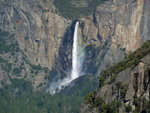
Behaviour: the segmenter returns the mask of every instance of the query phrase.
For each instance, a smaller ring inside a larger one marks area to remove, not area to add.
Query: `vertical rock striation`
[[[81,32],[80,34],[83,38],[85,45],[85,46],[90,45],[94,45],[98,50],[97,56],[98,62],[93,63],[97,65],[95,66],[100,68],[98,73],[100,73],[102,69],[103,69],[109,65],[111,65],[116,62],[120,60],[127,54],[129,54],[134,51],[141,46],[142,43],[150,39],[150,30],[149,32],[150,24],[150,19],[149,21],[150,15],[150,1],[146,0],[124,0],[126,1],[118,0],[110,0],[102,4],[97,7],[95,13],[87,18],[82,18],[81,21],[82,25],[81,26]],[[87,57],[89,55],[90,57],[90,53],[87,53]]]
[[[17,40],[19,44],[19,46],[25,53],[28,57],[28,58],[32,63],[37,65],[39,64],[50,69],[51,69],[54,64],[55,59],[58,55],[59,48],[63,37],[66,31],[66,27],[67,29],[69,25],[70,26],[71,21],[64,18],[55,13],[55,8],[51,1],[46,0],[45,2],[39,1],[32,1],[34,0],[29,1],[29,0],[25,1],[21,0],[22,1],[14,0],[5,0],[0,2],[0,8],[2,9],[0,12],[0,28],[7,31],[12,32],[14,33]]]
[[[27,1],[19,0],[0,0],[0,27],[3,31],[7,31],[11,34],[12,40],[18,42],[20,48],[24,55],[20,55],[14,54],[19,57],[18,63],[19,62],[23,61],[22,56],[26,56],[27,60],[34,65],[39,65],[43,67],[48,67],[49,70],[51,70],[51,78],[64,78],[69,72],[71,68],[72,50],[72,43],[74,24],[71,20],[64,18],[57,13],[53,4],[53,0],[25,0]],[[104,68],[115,63],[116,62],[122,60],[126,54],[129,54],[134,51],[141,46],[141,44],[150,38],[150,19],[150,0],[108,0],[108,1],[98,6],[93,14],[88,16],[87,18],[81,18],[79,26],[79,38],[82,39],[85,52],[86,52],[85,65],[84,69],[88,73],[96,73],[98,76]],[[44,81],[45,74],[41,72],[40,76],[36,76],[35,84],[39,84],[41,80]],[[1,56],[10,62],[12,62],[12,59],[8,58],[8,54],[2,53]],[[23,75],[30,70],[26,64],[25,69]],[[27,74],[30,76],[30,73]]]

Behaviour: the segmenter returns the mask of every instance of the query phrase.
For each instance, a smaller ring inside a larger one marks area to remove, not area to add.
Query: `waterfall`
[[[78,40],[78,28],[79,22],[76,22],[74,33],[73,41],[72,56],[72,67],[71,74],[67,77],[63,79],[59,79],[57,82],[55,81],[51,83],[49,89],[48,87],[47,92],[50,92],[52,95],[56,93],[57,92],[61,91],[64,87],[68,86],[71,82],[80,76],[81,76],[82,66],[84,55],[82,50],[82,46],[81,48]]]
[[[79,25],[78,21],[75,26],[74,36],[73,41],[73,46],[72,59],[72,66],[71,79],[75,79],[78,78],[79,74],[80,64],[79,66],[78,59],[79,55],[78,50],[78,23]]]

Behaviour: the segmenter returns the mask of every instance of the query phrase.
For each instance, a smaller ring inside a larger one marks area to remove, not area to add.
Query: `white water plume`
[[[75,28],[74,35],[73,46],[72,59],[72,66],[71,79],[75,79],[79,77],[80,63],[79,62],[81,61],[78,61],[79,54],[78,51],[78,24],[79,24],[77,21]]]
[[[84,55],[82,49],[79,44],[78,41],[79,43],[78,38],[78,28],[79,22],[76,22],[74,33],[73,42],[72,57],[72,68],[71,75],[63,79],[59,79],[58,81],[55,81],[51,83],[49,89],[48,87],[47,92],[50,92],[52,95],[56,93],[57,92],[61,91],[64,87],[68,86],[71,82],[80,76],[81,76],[82,66]]]

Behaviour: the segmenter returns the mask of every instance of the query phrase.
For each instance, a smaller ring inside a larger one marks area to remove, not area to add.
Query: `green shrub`
[[[4,63],[6,61],[4,59],[0,57],[0,63]]]
[[[114,82],[115,82],[117,76],[115,75],[116,76],[112,76],[109,81],[108,84],[110,84]]]
[[[10,33],[6,31],[4,31],[0,29],[0,53],[5,52],[5,53],[10,52],[13,54],[14,54],[15,50],[17,52],[21,50],[19,48],[18,45],[19,47],[18,43],[13,40],[13,42],[11,38],[15,35],[13,34],[10,35]],[[9,42],[11,43],[8,43]]]
[[[112,103],[107,104],[103,104],[101,109],[99,110],[103,112],[100,113],[117,113],[117,102],[115,101],[110,102]]]
[[[10,71],[11,73],[12,68],[12,64],[10,63],[8,63],[8,61],[0,57],[0,65],[3,70],[9,73]]]
[[[138,105],[138,101],[139,101],[137,96],[136,93],[133,97],[134,100],[133,103],[137,108]]]
[[[21,66],[17,68],[14,68],[13,71],[13,75],[20,76],[21,76],[21,71],[22,73],[23,67]]]
[[[118,108],[122,106],[122,103],[120,99],[118,102],[114,101],[110,102],[112,103],[105,104],[105,103],[102,97],[98,96],[99,97],[95,97],[96,95],[95,96],[91,93],[88,93],[85,98],[85,102],[90,105],[90,109],[93,109],[95,107],[99,109],[100,112],[101,110],[101,113],[117,113],[117,109],[120,109]]]
[[[135,110],[133,110],[133,113],[139,113],[139,107],[135,107]]]
[[[120,90],[121,96],[121,98],[125,98],[128,88],[128,86],[129,85],[125,84],[121,86],[121,92]]]
[[[93,103],[93,95],[90,91],[85,97],[84,100],[85,102],[92,105]]]
[[[129,112],[128,113],[132,111],[132,107],[129,103],[125,108],[125,112]]]
[[[117,89],[120,89],[122,84],[119,80],[116,84]]]
[[[104,103],[104,101],[102,97],[97,97],[94,102],[94,106],[101,108],[102,108],[102,106]]]
[[[146,109],[147,113],[150,113],[150,101],[148,101]]]
[[[9,34],[10,33],[1,29],[0,30],[0,37],[8,36]]]

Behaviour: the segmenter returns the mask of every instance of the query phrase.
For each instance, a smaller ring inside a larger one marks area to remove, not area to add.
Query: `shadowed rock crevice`
[[[77,20],[76,21],[75,20],[69,28],[67,28],[66,32],[63,37],[62,40],[59,50],[58,57],[56,57],[55,63],[52,70],[54,71],[54,69],[56,73],[53,74],[55,75],[52,75],[54,79],[59,80],[57,79],[62,79],[68,76],[70,76],[71,72],[72,60],[72,46],[73,42],[74,30],[75,24]]]

